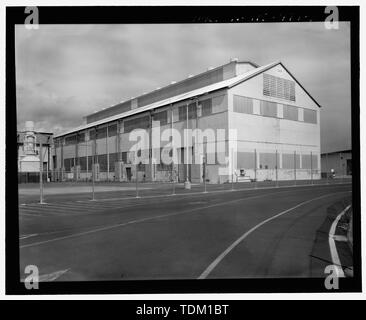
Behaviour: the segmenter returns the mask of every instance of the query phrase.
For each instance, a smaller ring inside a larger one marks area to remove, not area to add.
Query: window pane
[[[266,101],[261,100],[260,106],[261,110],[261,115],[273,117],[277,117],[277,103]]]
[[[317,112],[314,110],[312,110],[304,108],[304,122],[311,123],[317,124]]]
[[[317,155],[314,155],[313,153],[312,158],[310,154],[305,154],[303,155],[302,156],[302,168],[305,169],[317,169],[318,167]]]
[[[234,112],[250,114],[253,114],[253,99],[245,97],[234,95]]]
[[[189,119],[193,119],[197,118],[197,108],[196,103],[192,103],[188,105],[188,115]]]
[[[106,172],[107,170],[107,154],[101,154],[103,155],[98,155],[98,159],[99,167],[100,172]]]
[[[282,168],[285,169],[294,169],[295,156],[293,152],[292,154],[282,154]],[[300,167],[300,155],[298,154],[296,154],[296,168],[299,169]]]
[[[86,157],[81,157],[78,159],[78,163],[80,166],[80,170],[82,171],[86,171]]]
[[[106,138],[107,130],[107,128],[105,127],[101,127],[103,128],[98,128],[97,131],[97,139],[101,139]]]
[[[135,129],[145,129],[149,128],[150,124],[150,118],[149,115],[138,118],[124,121],[124,132],[127,133],[132,131]]]
[[[283,105],[283,115],[284,119],[293,120],[297,121],[298,119],[298,108],[293,106],[287,105]]]
[[[94,140],[96,137],[96,133],[95,129],[93,129],[89,131],[89,138],[90,140]]]
[[[85,142],[85,132],[80,132],[79,134],[78,132],[77,139],[78,143],[83,142]]]
[[[264,169],[275,169],[276,167],[276,153],[260,153],[259,156],[259,168]],[[277,165],[279,164],[279,160],[278,155],[277,153]]]
[[[110,153],[109,156],[109,172],[113,172],[115,169],[115,163],[117,160],[117,153]]]
[[[167,124],[168,114],[167,110],[164,111],[156,112],[153,117],[154,121],[159,121],[161,126]]]
[[[179,112],[179,121],[185,121],[186,119],[186,114],[187,116],[186,110],[186,106],[180,106],[178,110]]]
[[[122,152],[121,155],[121,161],[125,163],[127,163],[127,152]]]
[[[74,134],[75,135],[67,136],[65,138],[65,145],[72,145],[76,143],[76,135]]]
[[[113,125],[109,125],[108,128],[108,135],[109,137],[116,136],[117,132],[117,124],[111,124]]]
[[[255,155],[254,151],[252,152],[238,152],[237,155],[237,166],[238,168],[247,169],[254,169],[255,165]]]
[[[197,112],[196,103],[192,103],[188,105],[188,115],[189,119],[195,119],[197,116]],[[186,121],[187,119],[187,106],[180,106],[178,110],[179,112],[179,121]]]
[[[208,100],[201,101],[200,104],[201,104],[202,116],[206,116],[212,114],[212,100],[210,99],[206,99]]]

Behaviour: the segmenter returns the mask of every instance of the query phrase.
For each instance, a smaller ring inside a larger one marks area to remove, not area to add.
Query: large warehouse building
[[[136,179],[147,181],[179,181],[202,182],[204,178],[210,183],[224,183],[234,179],[238,181],[306,179],[320,179],[320,132],[319,105],[285,67],[280,61],[263,66],[250,62],[233,59],[226,64],[123,102],[86,116],[86,123],[77,128],[55,136],[55,169],[57,180],[80,180],[91,179],[93,166],[95,170],[95,180],[132,181]],[[148,140],[141,149],[133,148],[137,143],[130,138],[134,129],[146,129]],[[170,164],[160,161],[167,153],[175,159]],[[156,148],[155,140],[160,138],[160,144]],[[196,139],[201,131],[203,139]],[[155,135],[160,131],[160,136]]]

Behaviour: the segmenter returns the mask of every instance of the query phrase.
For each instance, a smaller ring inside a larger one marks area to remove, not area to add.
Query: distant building
[[[343,177],[352,176],[352,150],[348,149],[350,150],[335,151],[321,154],[321,160],[322,176],[325,177],[330,175],[333,170],[336,178],[339,177]]]
[[[33,121],[27,121],[25,124],[25,131],[17,131],[17,140],[18,162],[18,173],[39,173],[40,169],[40,146],[42,143],[42,155],[43,171],[47,174],[52,168],[52,158],[51,156],[52,152],[51,150],[53,142],[53,133],[35,131]]]
[[[204,164],[200,163],[186,163],[185,159],[197,154],[213,159],[205,168],[206,180],[212,183],[225,183],[239,176],[244,179],[261,181],[265,180],[320,179],[320,106],[314,99],[280,61],[263,66],[251,62],[232,59],[229,63],[209,69],[202,73],[119,103],[86,116],[86,124],[55,136],[55,166],[61,180],[73,179],[80,180],[91,179],[92,168],[94,167],[96,180],[132,181],[137,177],[146,181],[168,181],[173,177],[181,182],[188,181],[199,183],[203,181]],[[161,148],[152,149],[152,130],[158,126],[162,131],[177,130],[183,138],[185,129],[205,129],[222,130],[226,135],[220,138],[224,146],[222,150],[207,151],[219,138],[201,143],[189,141],[187,146],[178,145],[174,142],[172,150],[179,160],[169,165],[155,162],[163,156],[163,147],[169,144],[169,141],[162,142]],[[136,143],[129,140],[129,135],[135,129],[144,129],[149,132],[150,143],[148,149],[132,151],[131,147]],[[145,154],[149,162],[137,167],[132,160],[141,154]],[[237,130],[237,136],[234,141],[227,133],[232,129]],[[234,167],[233,171],[226,170],[228,163]],[[237,145],[237,151],[233,153],[233,145]]]

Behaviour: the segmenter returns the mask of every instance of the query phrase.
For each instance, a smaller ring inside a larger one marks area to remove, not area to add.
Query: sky
[[[22,24],[16,27],[16,82],[18,130],[22,130],[26,120],[34,120],[36,130],[58,133],[82,124],[84,116],[127,99],[186,78],[190,74],[196,74],[206,71],[208,67],[214,67],[227,63],[232,58],[253,61],[261,66],[276,61],[281,61],[322,107],[320,115],[321,123],[321,146],[322,152],[351,149],[351,95],[350,72],[350,28],[348,23],[339,22],[339,29],[326,29],[321,22],[305,23],[176,24],[96,25],[40,25],[39,29],[28,30]]]

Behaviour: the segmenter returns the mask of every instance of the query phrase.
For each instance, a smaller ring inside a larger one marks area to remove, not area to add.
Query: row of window
[[[233,108],[234,112],[250,114],[254,114],[254,107],[253,107],[255,99],[236,95],[234,95]],[[271,117],[278,117],[278,107],[277,103],[263,100],[259,100],[260,102],[260,115]],[[283,104],[283,119],[298,121],[299,117],[299,107]],[[310,123],[317,124],[317,112],[314,110],[303,108],[303,122]]]
[[[207,99],[205,100],[199,102],[199,103],[201,107],[201,115],[202,117],[207,116],[212,114],[212,99]],[[196,103],[192,103],[188,105],[188,119],[196,119],[198,116],[197,107]],[[179,120],[180,121],[186,121],[187,117],[187,106],[180,106],[178,110]]]
[[[277,160],[276,157],[276,153],[259,153],[256,155],[252,152],[238,152],[237,157],[237,167],[245,169],[253,169],[255,166],[255,159],[257,155],[258,159],[258,169],[276,169],[276,165],[280,169],[280,158],[282,155],[282,169],[318,169],[318,156],[315,154],[311,155],[309,154],[305,154],[283,153],[277,153]]]
[[[276,157],[276,153],[261,153],[255,154],[252,152],[237,152],[237,168],[252,169],[255,167],[255,158],[258,157],[258,169],[275,169],[280,167],[280,158],[282,155],[282,169],[318,169],[318,156],[315,154],[301,154],[285,153],[281,154],[277,153],[277,160]],[[88,157],[68,158],[64,160],[64,167],[66,172],[70,172],[73,167],[79,165],[82,171],[91,170],[93,161],[93,156]],[[108,172],[108,154],[94,155],[94,163],[98,163],[100,171],[104,172]],[[115,171],[115,164],[118,160],[118,153],[109,153],[109,172]],[[157,171],[170,171],[172,164],[164,164],[162,161],[157,164]],[[129,152],[121,152],[121,161],[127,164],[131,164]],[[214,160],[215,164],[219,164],[219,160],[220,155],[216,153],[207,156],[211,159],[210,160]],[[212,161],[208,162],[212,165]],[[142,162],[139,166],[143,166]],[[173,156],[170,151],[170,156]]]
[[[141,117],[124,121],[124,133],[128,133],[138,128],[141,129],[148,129],[150,126],[150,119],[148,115]],[[106,138],[108,133],[108,137],[117,136],[117,123],[108,125],[108,131],[107,126],[99,128],[96,131],[94,128],[89,130],[89,134],[90,140]],[[81,142],[85,142],[85,134],[83,131],[82,133],[74,134],[65,137],[65,145],[73,145]],[[207,116],[212,114],[212,99],[208,99],[198,102],[201,106],[201,116]],[[153,121],[159,121],[161,126],[168,124],[168,110],[156,112],[153,116]],[[194,119],[198,117],[196,103],[191,103],[188,107],[188,119]],[[187,115],[187,106],[180,106],[178,109],[179,121],[186,121]],[[55,138],[55,146],[58,147],[60,146],[60,140]]]

